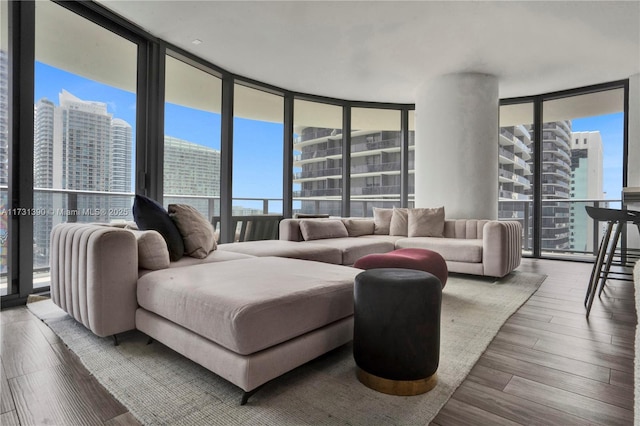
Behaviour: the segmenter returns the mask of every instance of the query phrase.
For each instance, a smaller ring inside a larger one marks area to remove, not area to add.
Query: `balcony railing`
[[[382,149],[395,148],[400,148],[400,141],[397,137],[392,139],[389,139],[377,141],[369,142],[359,142],[351,145],[351,153],[357,152],[370,151]]]
[[[615,205],[621,203],[620,199],[567,199],[560,202],[556,200],[544,199],[542,203],[542,214],[541,223],[545,223],[545,231],[553,234],[541,235],[541,246],[542,252],[550,255],[564,257],[587,257],[591,258],[595,256],[606,225],[592,220],[587,214],[583,207],[587,206],[616,208]],[[519,220],[523,226],[523,251],[531,253],[533,248],[533,200],[504,200],[500,199],[499,204],[499,220]],[[571,205],[572,213],[568,214],[569,209]],[[570,240],[568,236],[573,235]]]
[[[342,172],[342,167],[337,167],[339,168],[334,168],[314,170],[310,170],[299,172],[294,172],[294,180],[312,178],[317,178],[331,176],[341,176]]]
[[[394,171],[400,172],[401,162],[391,162],[389,163],[371,164],[352,166],[351,171],[352,174],[371,173]]]
[[[134,194],[125,192],[79,191],[35,188],[34,193],[34,256],[33,260],[34,284],[36,288],[48,286],[49,246],[49,237],[52,226],[64,222],[103,222],[132,220],[131,209]],[[560,247],[548,238],[542,238],[542,252],[547,254],[566,256],[594,256],[601,238],[604,224],[593,221],[586,213],[583,206],[610,207],[617,208],[621,199],[543,199],[542,204],[542,221],[546,224],[545,228],[557,228],[553,234],[564,241]],[[500,191],[499,212],[501,220],[519,220],[523,225],[523,250],[530,253],[533,243],[533,203],[526,195],[517,194],[518,199],[512,199],[514,192]],[[294,193],[294,210],[305,212],[326,212],[336,216],[340,214],[341,188],[296,191]],[[351,206],[352,215],[371,215],[371,207],[399,207],[398,186],[389,186],[362,188],[362,194],[362,198],[352,199]],[[233,198],[233,217],[282,213],[282,198]],[[192,205],[208,218],[219,215],[220,201],[218,196],[195,196],[166,194],[164,198],[165,203],[184,203]],[[0,252],[0,293],[7,293],[6,267],[8,259],[7,220],[0,220],[0,234],[2,245]],[[0,188],[0,203],[7,205],[7,188]],[[379,195],[388,195],[392,197],[381,199]],[[568,244],[565,233],[570,236]]]
[[[294,156],[294,161],[302,161],[312,159],[322,159],[331,156],[338,156],[342,154],[342,147],[335,147],[331,148],[322,150],[316,150],[307,152],[303,152],[300,154]]]

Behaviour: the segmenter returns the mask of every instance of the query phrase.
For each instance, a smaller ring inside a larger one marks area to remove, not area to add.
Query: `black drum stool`
[[[442,292],[442,283],[433,275],[423,271],[393,268],[366,270],[355,277],[354,310],[354,358],[357,365],[357,378],[366,386],[380,392],[396,395],[415,395],[427,392],[437,385],[437,370],[439,362],[440,338],[440,315]]]

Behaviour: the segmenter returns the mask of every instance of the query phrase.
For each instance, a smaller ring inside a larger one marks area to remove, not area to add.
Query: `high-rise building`
[[[8,185],[8,100],[8,87],[9,83],[8,78],[8,62],[7,51],[0,49],[0,186],[4,186]]]
[[[397,131],[365,130],[356,130],[351,133],[351,159],[350,176],[351,216],[371,216],[373,207],[399,207],[401,158],[400,160],[401,132]],[[301,200],[300,213],[327,213],[333,215],[341,215],[342,181],[342,130],[310,127],[296,129],[299,134],[294,144],[294,149],[299,152],[294,159],[294,165],[299,171],[294,174],[294,183],[300,188],[293,192],[295,198]],[[409,156],[409,169],[413,170],[414,147],[410,145]],[[412,173],[409,180],[413,180]],[[410,181],[409,186],[414,186]]]
[[[220,210],[214,199],[220,196],[220,151],[208,147],[184,140],[169,136],[164,136],[164,200],[165,204],[174,203],[188,203],[205,215],[214,214]],[[191,198],[181,198],[182,195],[187,195]]]
[[[601,134],[598,130],[588,132],[573,132],[571,146],[571,186],[570,190],[572,199],[603,199],[603,150]],[[593,226],[589,224],[589,219],[584,207],[592,203],[572,203],[570,210],[571,233],[570,240],[572,250],[594,252],[594,231]]]
[[[83,192],[131,192],[132,128],[126,121],[112,118],[105,103],[81,100],[63,89],[59,96],[59,106],[46,99],[39,100],[34,109],[34,207],[47,210],[50,214],[37,216],[34,222],[34,249],[35,267],[48,263],[49,235],[52,226],[62,221],[73,220],[91,222],[110,221],[112,212],[128,208],[130,204],[130,197],[113,196]],[[55,193],[55,189],[72,191],[64,193]],[[125,219],[124,215],[116,213],[117,219]]]
[[[532,231],[533,222],[531,216],[532,184],[530,180],[532,173],[532,161],[531,148],[532,140],[530,130],[523,125],[501,127],[499,138],[499,168],[498,172],[499,200],[499,219],[520,221],[524,230],[524,248],[530,248],[532,244]]]
[[[541,249],[550,251],[570,249],[569,239],[569,216],[570,202],[561,200],[568,200],[570,196],[571,164],[571,121],[558,121],[554,122],[543,123],[542,148],[542,212]]]

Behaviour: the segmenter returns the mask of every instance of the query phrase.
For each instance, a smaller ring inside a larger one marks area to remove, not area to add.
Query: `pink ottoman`
[[[353,266],[360,269],[391,268],[396,268],[420,270],[430,273],[437,277],[442,282],[442,289],[445,286],[448,275],[448,269],[444,258],[438,253],[432,250],[415,248],[403,248],[391,252],[379,254],[369,254],[357,260]]]

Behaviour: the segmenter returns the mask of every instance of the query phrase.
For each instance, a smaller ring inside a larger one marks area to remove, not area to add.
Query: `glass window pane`
[[[163,176],[163,202],[166,207],[170,204],[188,204],[194,207],[207,218],[215,222],[214,217],[219,215],[220,181],[221,115],[221,79],[170,56],[166,56],[165,68],[165,118]]]
[[[351,216],[358,217],[373,216],[373,207],[400,207],[401,133],[401,112],[397,110],[391,110],[367,108],[352,108],[351,127]]]
[[[328,214],[334,216],[341,216],[342,182],[342,107],[295,99],[294,104],[294,122],[293,209],[294,213],[309,214]]]
[[[246,217],[247,224],[252,221],[251,216],[272,214],[282,216],[283,174],[284,97],[236,84],[234,90],[233,163],[233,216]],[[276,237],[276,233],[260,235],[255,234],[251,237],[245,234],[245,238],[257,238]]]
[[[541,247],[543,254],[582,255],[593,255],[598,246],[601,231],[588,216],[585,210],[586,205],[621,208],[624,115],[623,110],[623,88],[547,101],[543,102],[543,136],[542,192],[543,206]]]
[[[8,92],[9,88],[8,73],[8,2],[2,1],[0,4],[0,210],[5,210],[8,206],[8,178],[9,174],[8,165]],[[0,217],[0,295],[5,295],[9,293],[7,276],[8,270],[8,227],[7,225],[8,215],[2,214]]]
[[[499,220],[516,220],[522,223],[523,230],[523,252],[531,254],[533,244],[533,172],[534,168],[533,151],[533,103],[525,103],[521,104],[500,106],[499,166],[498,182],[499,190]]]
[[[133,172],[135,162],[133,137],[135,133],[137,64],[137,45],[49,1],[36,2],[35,67],[34,185],[34,209],[46,213],[34,215],[34,288],[48,286],[49,236],[53,225],[63,222],[102,222],[131,220]]]

